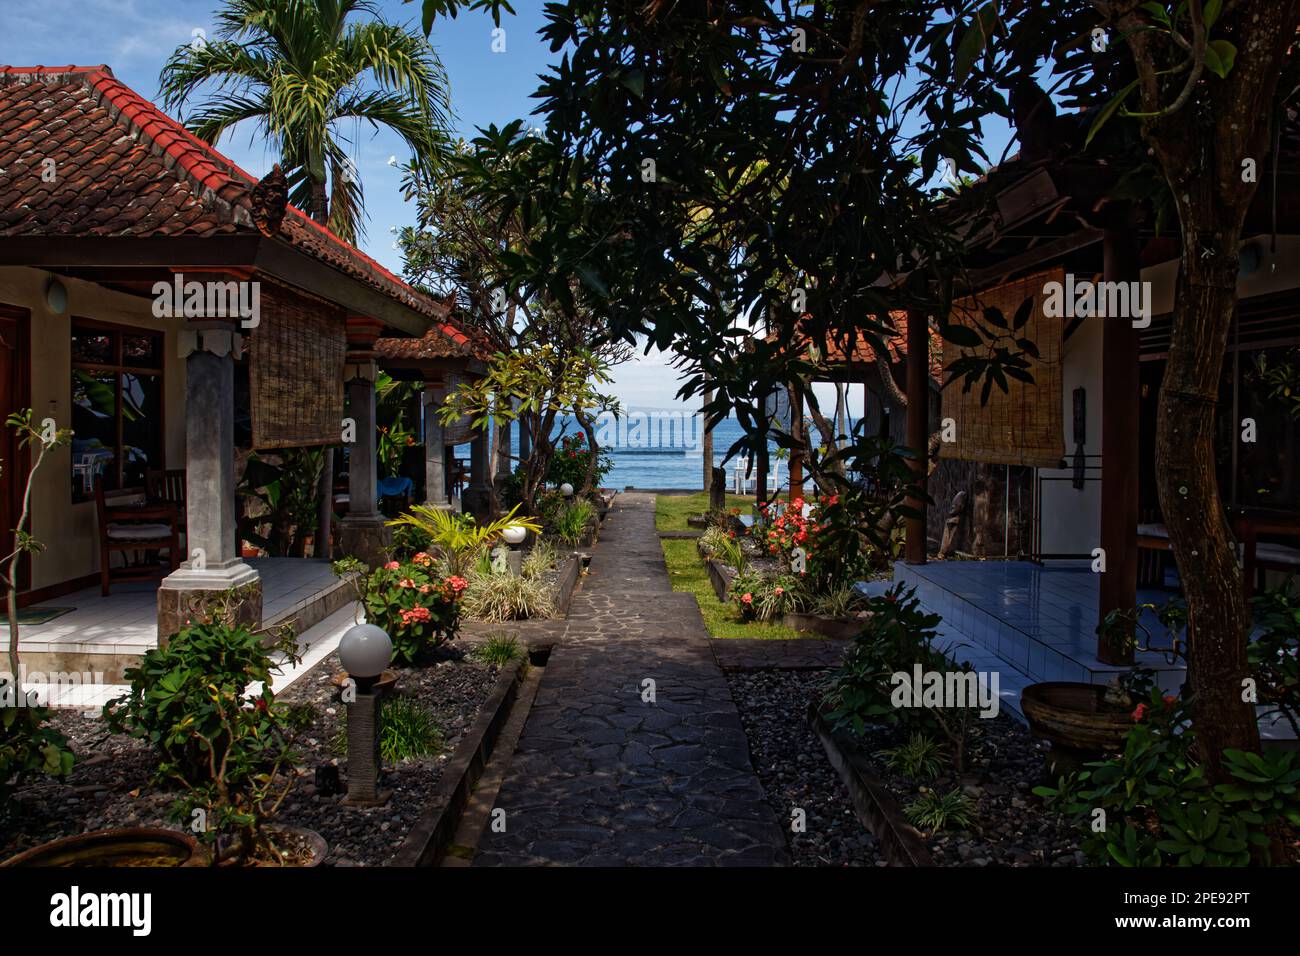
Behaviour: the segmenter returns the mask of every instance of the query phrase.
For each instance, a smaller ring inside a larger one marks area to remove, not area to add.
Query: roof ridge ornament
[[[278,234],[286,212],[288,195],[287,180],[278,162],[269,173],[255,184],[250,193],[251,209],[253,221],[260,233],[268,238]]]

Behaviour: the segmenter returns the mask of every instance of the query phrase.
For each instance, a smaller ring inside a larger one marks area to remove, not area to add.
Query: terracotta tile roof
[[[892,311],[890,315],[890,323],[897,333],[886,338],[884,343],[891,363],[901,363],[906,359],[907,345],[908,317],[906,311]],[[929,355],[930,375],[937,382],[943,382],[942,356],[943,352],[943,339],[936,329],[930,328],[930,346]],[[855,344],[847,361],[857,364],[876,364],[876,351],[864,341],[859,340]],[[839,343],[828,342],[823,350],[822,360],[829,365],[843,364],[846,360],[844,347]]]
[[[489,357],[492,351],[484,336],[472,329],[463,329],[450,322],[432,326],[426,334],[418,338],[406,338],[388,337],[378,339],[373,350],[382,364],[384,359],[417,362],[424,360],[461,357],[484,359]]]
[[[250,193],[257,180],[207,144],[202,143],[163,111],[116,80],[108,66],[0,67],[0,236],[204,236],[258,233],[251,217]],[[449,328],[446,305],[418,292],[368,256],[290,205],[277,238]],[[44,182],[41,175],[51,159],[55,162],[53,182]]]

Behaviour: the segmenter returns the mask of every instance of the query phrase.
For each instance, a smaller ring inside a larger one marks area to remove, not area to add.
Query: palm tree
[[[347,120],[393,129],[412,150],[414,165],[432,173],[447,139],[450,111],[447,76],[439,58],[426,39],[404,26],[388,23],[369,0],[228,0],[216,18],[218,39],[177,48],[163,69],[160,80],[164,106],[179,113],[202,86],[214,82],[217,88],[188,116],[187,127],[199,138],[214,145],[226,131],[249,119],[279,148],[290,187],[290,201],[353,243],[363,228],[363,190],[345,150],[339,127]],[[366,19],[347,22],[354,12]]]

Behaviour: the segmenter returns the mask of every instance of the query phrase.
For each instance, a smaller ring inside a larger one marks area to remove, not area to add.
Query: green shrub
[[[1097,864],[1128,866],[1245,866],[1257,857],[1268,863],[1288,862],[1278,857],[1279,836],[1288,828],[1300,827],[1300,760],[1296,753],[1269,749],[1261,755],[1229,749],[1222,756],[1232,782],[1211,785],[1198,761],[1195,736],[1186,703],[1156,690],[1133,710],[1134,724],[1121,755],[1088,764],[1080,772],[1063,777],[1056,787],[1037,787],[1034,792],[1078,819],[1083,849]]]
[[[714,525],[706,529],[696,541],[696,546],[699,553],[705,559],[717,557],[725,541],[729,540],[727,531],[722,526]]]
[[[942,794],[928,789],[904,808],[904,814],[913,825],[924,831],[933,832],[951,828],[961,830],[968,829],[974,824],[976,817],[976,804],[959,791],[955,790]]]
[[[808,610],[822,617],[849,617],[864,605],[866,599],[850,585],[845,585],[815,596],[808,601]]]
[[[381,759],[384,763],[391,764],[438,754],[444,749],[444,735],[433,714],[428,708],[409,697],[399,695],[384,699],[380,712],[379,742]],[[347,755],[346,708],[341,715],[340,726],[332,741],[333,748],[341,755]]]
[[[555,547],[549,542],[539,539],[534,544],[532,548],[524,557],[521,563],[521,572],[525,577],[532,578],[540,577],[556,567],[558,562],[558,553]]]
[[[578,492],[585,486],[592,451],[583,432],[563,437],[550,462],[545,477],[545,482],[555,487],[567,482]],[[613,466],[611,457],[599,450],[593,480],[593,488],[598,488]]]
[[[355,574],[354,583],[368,621],[384,629],[392,640],[394,661],[408,665],[424,660],[429,652],[453,639],[459,629],[460,599],[467,586],[467,580],[459,575],[442,576],[430,555],[420,552],[405,562],[393,561],[371,572],[353,558],[333,563],[335,574]]]
[[[924,733],[914,732],[909,737],[907,742],[894,748],[880,751],[879,755],[891,769],[915,780],[933,779],[942,771],[946,763],[944,749],[940,743]]]
[[[547,582],[539,578],[528,578],[507,573],[473,574],[462,596],[463,610],[468,617],[479,621],[500,622],[533,618],[546,618],[552,616],[555,610],[552,590]]]
[[[490,636],[488,640],[474,648],[471,654],[473,658],[481,663],[503,667],[526,655],[525,649],[516,638],[508,635],[497,634]]]
[[[595,514],[595,509],[590,501],[583,499],[578,499],[556,514],[554,520],[555,533],[569,545],[577,545],[583,537],[591,520]]]
[[[897,686],[892,677],[897,673],[911,674],[917,664],[925,672],[970,671],[969,665],[961,665],[932,646],[941,617],[923,612],[913,590],[899,584],[881,596],[866,599],[864,606],[870,616],[846,653],[844,664],[835,672],[831,689],[822,702],[824,716],[837,729],[861,735],[868,724],[905,724],[911,729],[940,734],[949,743],[953,767],[960,772],[964,766],[964,751],[967,729],[975,711],[973,707],[896,708],[892,699]]]
[[[221,764],[239,731],[229,725],[232,709],[230,700],[249,704],[250,720],[259,727],[246,737],[251,747],[258,735],[273,737],[275,718],[270,680],[280,670],[270,653],[280,649],[295,663],[297,659],[292,634],[285,634],[271,647],[264,646],[263,636],[227,615],[194,619],[163,646],[146,651],[138,665],[123,672],[131,690],[105,705],[104,714],[108,728],[144,741],[158,754],[160,777],[175,777],[192,786],[212,779],[214,765]],[[262,683],[261,693],[245,701],[245,689],[254,682]]]
[[[729,599],[736,603],[742,621],[756,621],[768,623],[778,619],[787,612],[800,610],[804,600],[799,579],[791,575],[767,575],[745,572],[733,579],[728,592]]]
[[[385,525],[395,529],[412,528],[431,541],[430,550],[437,552],[447,564],[449,576],[465,577],[488,547],[497,540],[504,530],[511,527],[521,527],[534,532],[541,531],[540,525],[531,519],[517,514],[517,508],[513,508],[505,515],[485,525],[478,525],[472,516],[428,505],[418,505]]]
[[[399,560],[408,560],[417,553],[427,553],[437,551],[432,536],[425,528],[414,525],[400,525],[393,528],[391,552],[392,556]]]
[[[65,736],[47,724],[50,712],[47,708],[23,705],[19,706],[7,703],[0,707],[0,812],[5,811],[13,792],[34,774],[44,774],[56,777],[66,777],[71,771],[75,759]],[[9,685],[5,685],[3,693],[11,693]]]
[[[1300,598],[1292,596],[1292,580],[1288,579],[1282,586],[1259,595],[1254,600],[1254,619],[1260,631],[1248,645],[1248,657],[1251,671],[1257,682],[1259,702],[1268,706],[1271,712],[1280,714],[1288,723],[1296,736],[1300,738]]]

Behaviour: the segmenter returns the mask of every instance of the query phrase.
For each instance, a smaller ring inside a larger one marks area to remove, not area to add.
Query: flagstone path
[[[593,552],[589,573],[569,610],[494,808],[505,811],[503,833],[489,826],[480,841],[473,865],[779,865],[788,862],[784,836],[751,764],[746,736],[693,595],[672,592],[654,524],[654,494],[620,493]]]

